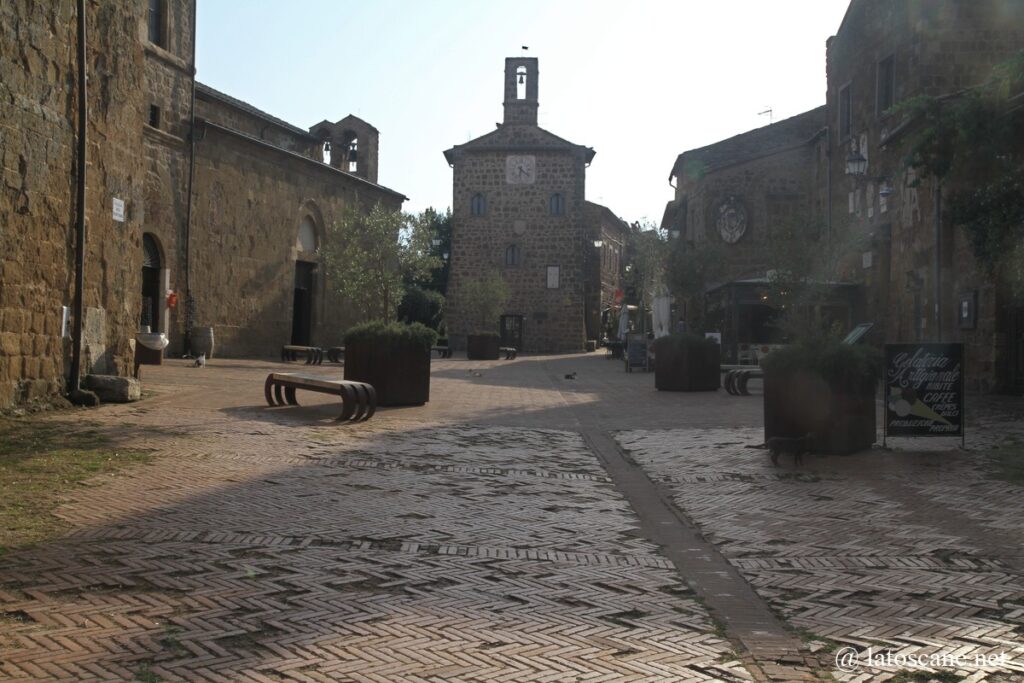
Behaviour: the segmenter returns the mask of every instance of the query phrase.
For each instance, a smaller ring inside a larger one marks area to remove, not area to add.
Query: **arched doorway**
[[[144,233],[142,238],[143,256],[142,279],[142,304],[139,325],[143,330],[146,326],[154,333],[165,331],[162,324],[163,302],[163,286],[162,277],[164,266],[160,248],[156,239],[151,233]]]
[[[311,346],[315,310],[317,233],[316,224],[312,216],[306,215],[301,218],[295,247],[297,252],[295,272],[293,300],[293,313],[291,345]]]

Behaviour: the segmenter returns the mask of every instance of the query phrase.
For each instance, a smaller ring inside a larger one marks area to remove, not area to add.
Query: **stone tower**
[[[329,163],[333,167],[353,174],[373,183],[377,183],[378,169],[378,157],[379,131],[372,125],[353,115],[349,115],[335,123],[323,121],[310,128],[310,133],[319,140],[323,148],[324,161]]]
[[[504,343],[530,353],[575,352],[585,348],[585,249],[594,245],[586,240],[584,216],[585,168],[595,155],[593,149],[571,143],[537,126],[539,64],[535,58],[506,58],[504,76],[504,121],[494,131],[444,152],[454,170],[451,268],[448,311],[449,335],[454,346],[464,346],[466,334],[489,331],[502,333]],[[459,301],[472,282],[490,273],[500,273],[512,292],[503,315],[478,330],[462,309]]]

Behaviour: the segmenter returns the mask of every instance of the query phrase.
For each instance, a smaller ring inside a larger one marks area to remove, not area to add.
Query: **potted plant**
[[[421,405],[429,400],[431,349],[437,338],[435,331],[419,323],[405,324],[395,322],[387,323],[376,321],[358,325],[349,329],[345,336],[345,356],[344,379],[369,383],[376,389],[378,406]]]
[[[720,363],[720,347],[715,341],[690,333],[675,333],[656,339],[654,343],[655,363],[655,388],[662,391],[715,391],[721,386]]]
[[[842,344],[837,338],[809,340],[774,350],[761,361],[764,372],[764,410],[765,438],[811,436],[808,448],[809,452],[847,454],[870,448],[876,439],[875,391],[882,367],[881,354],[874,347]]]
[[[467,357],[472,360],[498,360],[501,336],[496,332],[501,314],[510,296],[510,289],[498,273],[492,273],[486,276],[466,282],[460,290],[459,299],[463,320],[467,327]]]

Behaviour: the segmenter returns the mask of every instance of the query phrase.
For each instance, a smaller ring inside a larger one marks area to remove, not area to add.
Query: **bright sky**
[[[657,222],[673,192],[667,179],[677,154],[767,124],[770,106],[775,122],[825,103],[825,40],[839,28],[848,0],[430,0],[198,0],[198,79],[302,128],[353,113],[381,131],[379,182],[408,196],[406,211],[451,205],[452,173],[441,152],[492,130],[502,118],[504,57],[524,54],[539,58],[539,125],[570,141],[595,148],[597,154],[587,172],[587,198],[606,205],[629,222],[646,218]]]

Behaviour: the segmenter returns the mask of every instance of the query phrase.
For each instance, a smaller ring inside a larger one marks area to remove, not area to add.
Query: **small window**
[[[470,208],[471,210],[471,215],[476,216],[484,216],[486,209],[486,204],[484,195],[481,192],[473,195]]]
[[[839,140],[845,140],[851,136],[851,109],[850,86],[846,85],[839,90],[838,97],[838,120]]]
[[[556,193],[551,196],[549,206],[551,215],[556,216],[564,215],[565,211],[565,204],[564,197],[561,193]]]
[[[515,266],[519,265],[520,251],[518,246],[513,244],[508,246],[505,251],[505,266]]]
[[[878,62],[877,75],[877,109],[876,113],[880,116],[892,107],[895,102],[895,86],[894,57],[890,56]]]
[[[164,20],[163,16],[164,10],[164,4],[163,0],[149,0],[148,8],[148,38],[151,43],[164,47]]]
[[[151,127],[158,128],[160,127],[160,116],[161,112],[160,107],[154,105],[150,105],[149,110],[149,118],[148,122]]]
[[[548,289],[559,289],[560,271],[560,266],[547,266],[547,281],[546,285]]]

